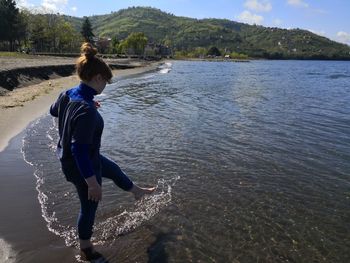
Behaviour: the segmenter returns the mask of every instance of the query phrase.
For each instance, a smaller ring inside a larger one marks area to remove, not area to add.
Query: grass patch
[[[33,55],[29,55],[24,53],[16,52],[1,52],[0,50],[0,57],[4,57],[17,58],[31,58],[35,57]]]

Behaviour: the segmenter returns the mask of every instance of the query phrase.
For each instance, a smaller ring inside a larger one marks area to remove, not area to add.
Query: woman
[[[81,82],[78,86],[61,93],[57,100],[50,108],[51,116],[58,117],[59,139],[57,149],[61,163],[62,170],[67,180],[75,185],[80,200],[81,208],[78,220],[78,232],[80,243],[80,253],[83,260],[95,260],[103,256],[95,250],[91,242],[92,231],[97,207],[102,195],[101,183],[102,176],[113,180],[115,184],[124,190],[132,192],[137,200],[145,194],[151,194],[156,188],[141,188],[134,184],[123,172],[116,163],[101,155],[99,150],[104,123],[102,117],[97,111],[98,103],[94,102],[94,95],[102,93],[107,83],[111,82],[112,76],[112,72],[108,65],[101,59],[96,57],[97,51],[90,43],[84,43],[81,48],[81,54],[76,63],[76,69]]]

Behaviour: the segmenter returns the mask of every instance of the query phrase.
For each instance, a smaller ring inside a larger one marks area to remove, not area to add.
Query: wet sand
[[[0,221],[0,239],[3,239],[0,243],[0,262],[74,262],[74,254],[77,253],[74,249],[65,247],[64,241],[47,229],[45,220],[41,216],[41,208],[37,198],[37,193],[35,187],[35,180],[32,167],[24,161],[20,151],[22,144],[22,133],[12,139],[6,150],[0,153],[0,163],[1,167],[0,184],[0,204],[1,208]]]
[[[71,76],[42,82],[39,84],[20,89],[7,96],[2,96],[0,102],[0,128],[1,132],[0,143],[0,204],[2,208],[0,214],[0,262],[76,262],[75,255],[79,252],[75,249],[66,247],[63,240],[48,230],[45,221],[42,217],[40,205],[38,201],[35,180],[32,167],[24,161],[21,151],[23,132],[28,124],[45,113],[61,91],[76,85],[79,81],[76,76]],[[113,70],[115,77],[124,77],[154,70],[161,64],[157,62],[145,67],[123,70]]]

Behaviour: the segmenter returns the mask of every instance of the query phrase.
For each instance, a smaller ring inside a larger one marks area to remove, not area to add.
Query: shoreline
[[[24,131],[11,139],[8,147],[0,153],[1,176],[0,177],[0,204],[5,212],[1,214],[0,225],[0,262],[8,263],[21,262],[74,262],[74,257],[77,252],[74,248],[65,246],[64,240],[47,229],[46,222],[42,216],[40,203],[38,201],[38,194],[36,190],[36,179],[33,175],[34,169],[23,158],[21,150]]]
[[[2,135],[0,138],[0,152],[2,152],[8,144],[9,141],[27,127],[30,122],[44,114],[62,91],[78,84],[80,80],[75,74],[70,76],[47,80],[37,84],[14,90],[5,96],[0,96],[0,110],[2,114],[0,116],[0,130],[2,131]],[[112,70],[114,78],[127,77],[143,73],[154,70],[164,62],[155,62],[147,65],[130,69],[120,69]]]
[[[0,55],[0,96],[17,89],[40,83],[46,80],[74,75],[75,71],[76,58],[70,57],[63,57],[47,56],[49,57],[37,56],[9,57],[4,57]],[[149,65],[151,61],[147,61],[138,59],[116,59],[106,58],[104,61],[109,65],[112,70],[123,69],[131,69],[139,67],[143,67]]]
[[[43,218],[36,188],[36,178],[33,176],[34,168],[23,159],[23,155],[21,151],[23,138],[25,129],[28,125],[47,112],[49,107],[56,99],[59,93],[64,90],[76,85],[79,81],[76,75],[45,81],[41,83],[18,90],[26,93],[33,94],[39,88],[42,92],[30,101],[26,101],[17,106],[6,108],[0,108],[2,113],[0,116],[0,127],[2,134],[0,141],[0,164],[1,168],[0,181],[0,204],[6,213],[2,214],[0,221],[0,261],[5,263],[22,262],[76,262],[77,249],[66,246],[63,239],[48,230],[45,219]],[[157,62],[144,66],[131,69],[117,70],[113,70],[114,79],[126,78],[156,70],[163,62]],[[48,87],[50,82],[50,89],[45,91],[45,87]]]

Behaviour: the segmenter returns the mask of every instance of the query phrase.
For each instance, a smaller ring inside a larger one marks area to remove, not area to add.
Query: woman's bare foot
[[[85,240],[79,239],[80,244],[80,248],[83,249],[91,247],[93,247],[93,245],[90,239],[89,240]]]
[[[141,199],[144,195],[148,194],[152,194],[156,189],[156,187],[147,188],[143,188],[138,186],[134,184],[130,191],[130,192],[134,194],[135,199],[137,200]]]
[[[89,261],[93,262],[97,261],[103,263],[103,262],[107,262],[103,255],[95,250],[94,246],[90,240],[84,240],[80,239],[80,259],[84,261]]]

